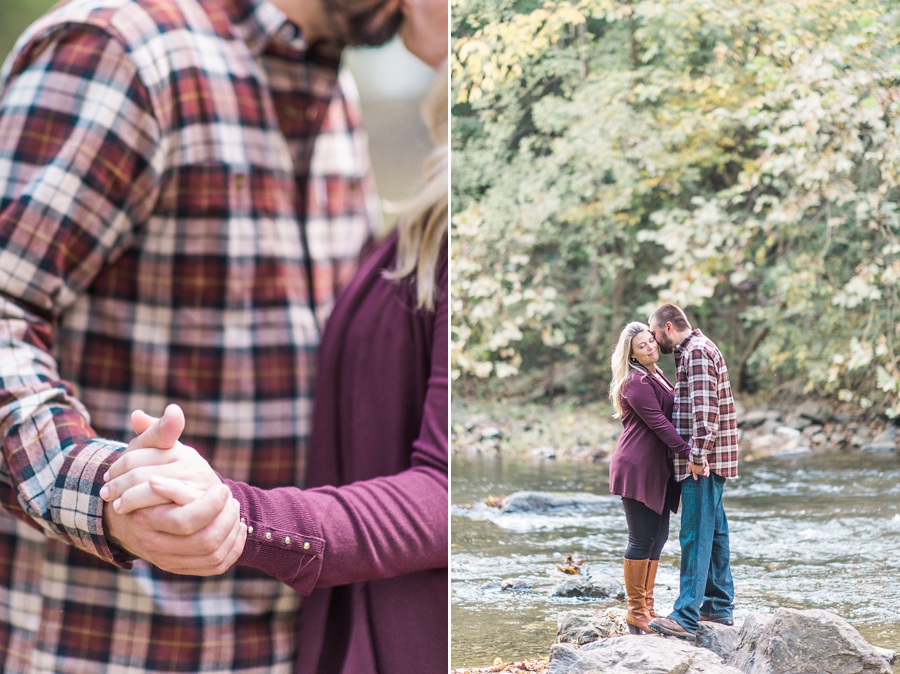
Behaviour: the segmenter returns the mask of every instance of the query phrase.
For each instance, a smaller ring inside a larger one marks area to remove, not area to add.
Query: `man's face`
[[[403,20],[402,0],[322,0],[322,5],[331,22],[334,33],[345,44],[375,46],[386,43],[396,34]]]
[[[669,354],[673,353],[675,344],[666,332],[666,328],[651,323],[649,327],[651,332],[659,347],[660,351],[664,354]],[[667,323],[666,326],[672,325]]]

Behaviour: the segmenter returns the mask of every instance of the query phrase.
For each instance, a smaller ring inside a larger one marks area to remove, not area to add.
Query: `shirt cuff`
[[[122,568],[130,568],[134,557],[114,543],[106,534],[103,521],[105,502],[99,497],[99,491],[104,484],[103,475],[125,450],[127,446],[123,443],[99,438],[94,438],[76,446],[68,452],[56,479],[56,483],[49,504],[51,521],[55,528],[73,546]]]
[[[690,455],[690,461],[693,465],[698,466],[704,466],[706,462],[703,452],[692,448]]]
[[[241,521],[247,525],[247,538],[241,555],[235,564],[255,568],[280,580],[305,597],[312,592],[321,574],[324,559],[325,541],[321,535],[314,535],[309,532],[317,528],[310,522],[305,522],[294,499],[284,498],[286,489],[300,493],[300,489],[286,488],[270,491],[255,489],[242,483],[236,483],[230,480],[223,480],[241,505]]]

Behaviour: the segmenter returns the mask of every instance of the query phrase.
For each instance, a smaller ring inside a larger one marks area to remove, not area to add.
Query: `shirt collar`
[[[233,36],[244,41],[254,57],[260,55],[273,40],[299,51],[305,51],[306,43],[299,28],[287,18],[285,14],[268,0],[205,0],[204,4],[213,5],[212,10],[229,24],[228,29]]]
[[[680,358],[682,354],[689,344],[694,338],[698,336],[702,336],[702,332],[698,329],[693,329],[691,333],[680,343],[674,347],[674,354],[676,359]]]

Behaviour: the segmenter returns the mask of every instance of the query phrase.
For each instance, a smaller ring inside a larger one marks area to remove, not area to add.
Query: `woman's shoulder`
[[[650,386],[647,373],[637,370],[630,370],[626,376],[622,388],[625,393],[639,391],[645,386]]]

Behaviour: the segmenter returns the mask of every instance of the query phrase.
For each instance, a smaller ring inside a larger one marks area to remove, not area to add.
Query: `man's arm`
[[[692,473],[695,467],[706,465],[708,454],[714,449],[718,432],[719,416],[718,384],[717,373],[714,361],[702,350],[694,349],[685,353],[682,357],[688,359],[685,363],[692,419],[691,451],[690,458]]]
[[[98,495],[104,472],[126,445],[97,437],[86,409],[73,395],[73,388],[61,379],[55,359],[55,322],[90,284],[107,261],[116,257],[132,242],[136,226],[148,217],[157,196],[160,135],[148,94],[121,45],[101,30],[87,25],[70,25],[35,39],[12,59],[0,102],[0,421],[3,466],[0,472],[2,505],[19,518],[38,525],[48,534],[114,563],[126,565],[130,558],[109,544],[103,524],[103,504]]]

